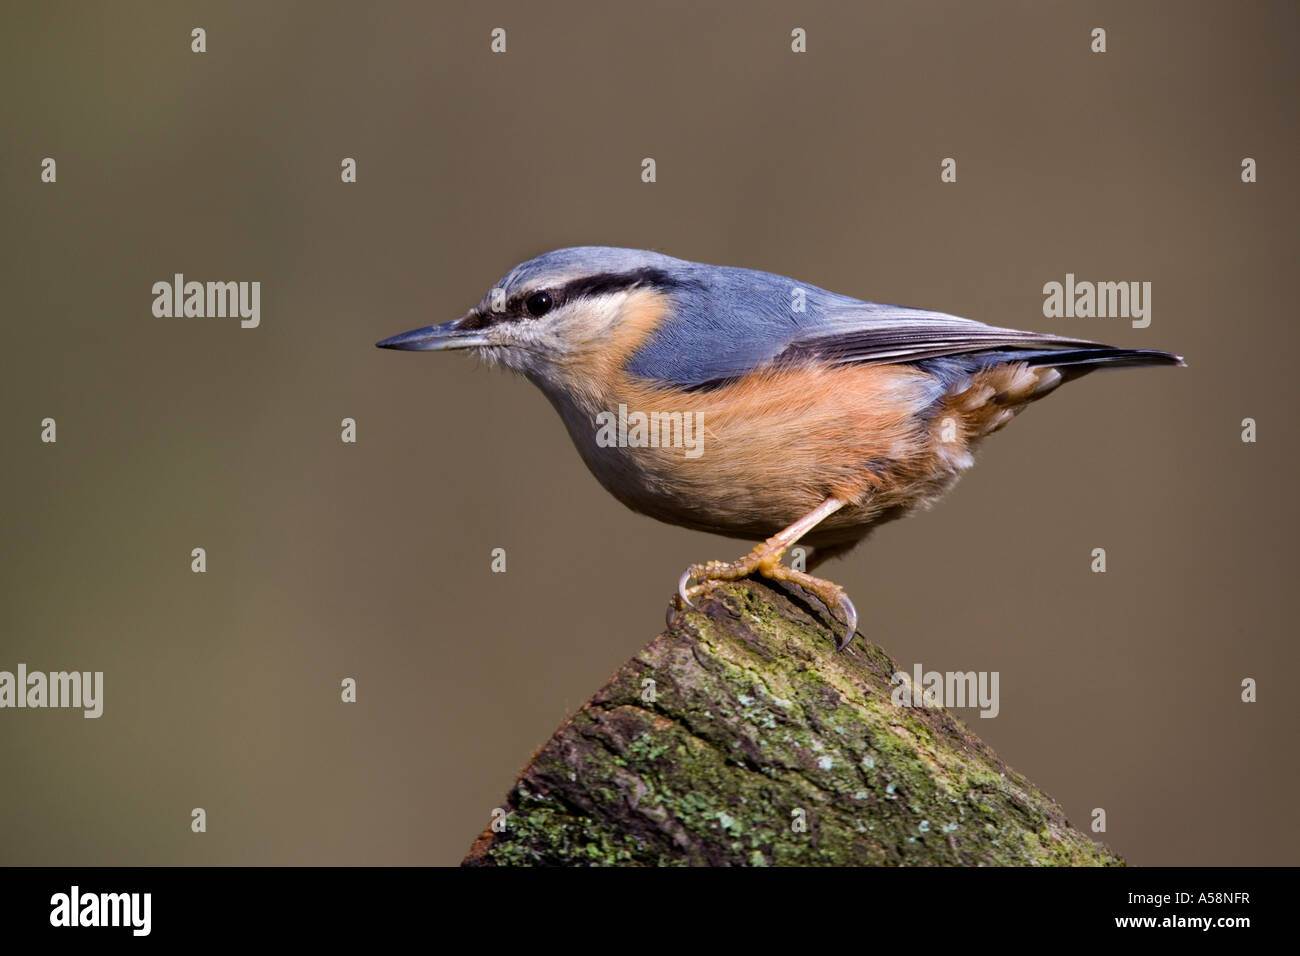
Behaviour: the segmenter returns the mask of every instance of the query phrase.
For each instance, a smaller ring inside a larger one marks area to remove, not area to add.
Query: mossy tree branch
[[[1056,802],[1004,764],[994,752],[943,709],[900,707],[892,703],[890,678],[897,668],[884,652],[860,639],[839,654],[824,609],[753,579],[713,588],[684,613],[671,612],[669,627],[622,667],[537,753],[510,791],[504,829],[484,831],[464,865],[1112,865],[1123,862],[1070,825]]]

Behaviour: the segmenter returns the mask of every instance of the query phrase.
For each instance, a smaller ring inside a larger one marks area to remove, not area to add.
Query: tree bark
[[[1121,859],[1071,826],[1057,803],[1002,762],[994,752],[942,708],[897,706],[891,699],[894,662],[860,637],[840,654],[824,607],[795,588],[785,592],[757,579],[714,587],[683,612],[670,610],[668,628],[630,660],[537,752],[506,798],[507,815],[478,837],[463,865],[1120,865]]]

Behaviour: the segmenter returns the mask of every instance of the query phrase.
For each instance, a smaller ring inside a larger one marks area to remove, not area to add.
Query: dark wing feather
[[[863,308],[835,313],[791,341],[781,357],[785,360],[812,357],[835,362],[873,364],[906,363],[952,355],[1006,349],[1034,349],[1107,348],[1090,341],[1043,333],[992,327],[976,321],[933,312],[864,303]]]

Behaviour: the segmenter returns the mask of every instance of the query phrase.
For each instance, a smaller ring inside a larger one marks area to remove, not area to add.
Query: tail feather
[[[1087,347],[1060,349],[1025,350],[1002,350],[984,354],[980,357],[997,362],[1025,362],[1032,367],[1044,366],[1062,368],[1075,366],[1098,367],[1186,366],[1183,357],[1172,353],[1150,349],[1130,349],[1099,345]]]
[[[1000,348],[921,360],[912,364],[927,371],[941,381],[947,390],[967,387],[971,376],[980,371],[1020,363],[1030,368],[1057,369],[1061,372],[1053,382],[1053,386],[1072,380],[1100,368],[1158,366],[1185,366],[1182,356],[1158,350],[1118,348],[1099,344],[1083,343],[1072,347],[1035,349],[1017,348]],[[1045,389],[1040,394],[1051,390]]]
[[[918,364],[944,383],[943,397],[938,404],[937,420],[955,417],[961,422],[962,432],[973,441],[1001,429],[1024,408],[1055,390],[1059,385],[1100,368],[1133,366],[1185,365],[1180,356],[1157,350],[1119,348],[1081,343],[1067,348],[1045,349],[1004,348],[928,360]]]

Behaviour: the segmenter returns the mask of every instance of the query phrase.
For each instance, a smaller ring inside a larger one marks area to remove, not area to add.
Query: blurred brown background
[[[1298,863],[1294,598],[1296,79],[1300,18],[1293,3],[515,4],[32,4],[3,13],[0,264],[5,310],[0,668],[104,670],[105,716],[94,722],[73,711],[0,711],[0,863],[457,863],[534,749],[623,661],[659,631],[677,573],[692,560],[737,557],[748,545],[657,524],[622,509],[585,471],[551,407],[530,385],[460,357],[376,351],[378,338],[460,314],[516,262],[561,245],[608,243],[769,270],[860,297],[1185,354],[1191,367],[1099,374],[1064,389],[986,444],[979,465],[935,511],[887,527],[828,572],[858,600],[865,632],[905,667],[1001,672],[1001,715],[967,723],[1086,827],[1094,806],[1108,810],[1107,843],[1137,865]],[[1153,324],[1141,331],[1118,319],[1044,319],[1042,285],[1069,272],[1081,279],[1152,281]],[[154,319],[151,286],[177,272],[197,280],[261,280],[262,327],[244,331],[234,319]],[[338,702],[342,677],[358,679],[358,704]],[[341,158],[358,159],[359,183],[339,183]],[[1259,703],[1239,702],[1242,677],[1259,680]],[[508,54],[489,53],[489,31],[508,30]],[[1109,573],[1089,572],[1092,548],[1107,548]],[[207,809],[208,833],[190,833],[190,808]],[[57,445],[38,440],[43,417],[58,419]],[[939,162],[957,158],[958,183],[940,184]],[[358,420],[358,444],[339,441],[341,418]],[[808,54],[789,52],[793,27],[808,30]],[[207,548],[208,573],[190,573],[190,550]],[[1239,181],[1244,156],[1259,161],[1258,184]],[[508,549],[508,573],[489,572],[493,547]],[[43,157],[57,159],[58,184],[39,182]],[[1245,416],[1259,420],[1258,444],[1240,442]],[[644,156],[658,160],[658,183],[639,181]],[[1095,26],[1108,30],[1108,53],[1089,52]],[[189,51],[194,26],[206,28],[208,53]]]

